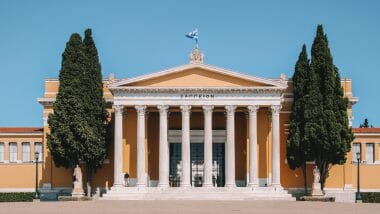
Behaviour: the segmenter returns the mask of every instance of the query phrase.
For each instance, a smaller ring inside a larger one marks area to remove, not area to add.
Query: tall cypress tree
[[[311,74],[316,75],[316,82],[319,87],[319,92],[322,99],[322,107],[321,116],[318,120],[317,118],[318,124],[322,124],[322,127],[319,138],[314,141],[312,147],[316,164],[320,171],[320,182],[323,189],[330,167],[335,164],[343,164],[346,160],[346,155],[350,149],[350,145],[353,139],[353,134],[348,125],[347,108],[348,102],[346,98],[344,98],[341,83],[340,76],[336,67],[333,63],[333,61],[328,44],[327,36],[324,34],[322,25],[318,25],[316,36],[313,43],[311,53]]]
[[[307,193],[307,176],[306,161],[310,160],[311,156],[310,147],[310,142],[304,138],[305,132],[304,128],[305,124],[304,114],[305,108],[304,109],[305,98],[307,91],[307,82],[310,70],[308,57],[307,56],[306,45],[303,45],[302,50],[299,55],[298,59],[295,66],[295,71],[292,78],[293,86],[293,98],[292,113],[290,119],[290,127],[289,134],[287,142],[287,152],[286,154],[289,167],[293,170],[300,167],[303,173],[304,184],[305,194]]]
[[[53,113],[49,115],[48,123],[51,131],[47,137],[49,150],[51,151],[54,162],[58,167],[73,168],[82,160],[85,164],[89,196],[91,192],[91,183],[93,175],[97,169],[101,166],[106,156],[108,144],[106,139],[107,121],[108,115],[106,109],[106,104],[103,98],[103,85],[100,65],[97,50],[91,34],[91,29],[85,30],[85,37],[83,41],[79,34],[75,33],[71,36],[69,42],[67,42],[65,51],[62,55],[62,63],[59,78],[60,86],[53,109]]]
[[[85,115],[86,127],[83,131],[84,131],[81,158],[85,163],[88,184],[88,188],[90,189],[93,175],[96,171],[102,165],[107,153],[107,142],[106,138],[107,120],[108,115],[106,109],[106,104],[103,95],[103,86],[101,70],[101,66],[99,62],[98,52],[93,39],[91,29],[87,29],[85,32],[85,37],[83,41],[84,47],[84,52],[86,56],[85,69],[82,78],[82,96],[84,109],[86,113]]]
[[[82,139],[80,131],[83,126],[83,120],[84,110],[81,98],[81,80],[84,69],[83,63],[86,58],[83,51],[83,43],[80,35],[76,33],[71,35],[70,40],[66,43],[66,47],[62,55],[61,69],[59,75],[59,79],[60,85],[53,108],[54,112],[49,115],[48,122],[50,129],[50,134],[47,135],[47,144],[55,163],[58,167],[73,168],[77,164],[78,164],[81,157],[81,147]]]

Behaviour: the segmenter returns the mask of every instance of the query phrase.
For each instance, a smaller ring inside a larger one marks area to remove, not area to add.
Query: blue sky
[[[354,95],[360,98],[359,103],[354,106],[354,126],[358,126],[367,116],[373,125],[380,126],[379,110],[380,106],[379,86],[380,74],[380,1],[333,1],[329,0],[307,1],[303,0],[275,1],[223,1],[219,0],[211,1],[202,0],[184,1],[111,1],[71,1],[38,1],[0,0],[0,99],[0,126],[42,126],[42,107],[35,99],[43,95],[43,84],[45,78],[57,77],[65,44],[72,33],[77,32],[82,34],[86,28],[92,27],[102,66],[103,77],[107,77],[109,73],[114,73],[117,78],[134,76],[188,63],[188,55],[195,43],[183,35],[197,27],[200,33],[200,47],[205,54],[205,63],[263,77],[279,77],[282,72],[291,77],[302,44],[306,43],[309,52],[315,33],[317,24],[323,24],[328,37],[335,64],[340,70],[343,77],[353,78]]]

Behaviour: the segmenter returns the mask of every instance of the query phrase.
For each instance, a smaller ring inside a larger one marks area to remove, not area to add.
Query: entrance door
[[[216,176],[214,174],[213,178],[213,181],[216,187],[223,187],[225,184],[225,144],[223,143],[213,143],[212,150],[213,150],[213,165],[215,165],[214,163],[216,163]]]
[[[192,185],[195,187],[201,187],[203,182],[204,156],[204,144],[202,143],[192,143],[190,144],[191,148],[191,171]]]
[[[191,168],[190,173],[192,186],[197,187],[201,187],[203,182],[204,166],[204,143],[191,143],[190,146]],[[213,157],[213,182],[215,186],[219,187],[223,187],[225,183],[225,143],[213,143],[212,149]],[[181,148],[181,143],[170,143],[170,167],[169,171],[170,175],[170,182],[171,186],[176,187],[180,186],[180,182],[181,172],[179,169],[181,162],[182,157]]]
[[[172,187],[176,187],[180,186],[180,176],[178,170],[178,166],[181,162],[182,157],[181,148],[181,144],[179,143],[170,143],[170,163],[169,168],[170,166],[169,173],[169,177],[170,183]]]

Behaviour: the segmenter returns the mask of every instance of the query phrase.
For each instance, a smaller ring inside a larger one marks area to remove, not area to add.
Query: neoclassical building
[[[303,189],[303,178],[300,170],[293,171],[288,167],[286,159],[286,145],[292,101],[292,82],[283,75],[278,78],[263,78],[209,65],[203,62],[203,54],[196,48],[190,55],[190,62],[184,65],[132,78],[116,79],[111,76],[104,81],[104,96],[107,102],[113,126],[114,138],[103,167],[98,170],[95,176],[94,185],[106,189],[105,199],[123,199],[175,197],[208,197],[219,197],[236,198],[261,197],[290,198],[289,193]],[[44,128],[42,140],[44,147],[40,186],[46,188],[70,188],[72,181],[71,171],[55,167],[46,145],[46,135],[49,131],[46,118],[53,111],[52,107],[59,85],[58,79],[46,79],[45,84],[45,94],[37,100],[43,107]],[[333,194],[345,194],[351,197],[356,184],[356,165],[352,162],[354,154],[349,152],[346,164],[334,166],[326,183],[326,192]],[[366,155],[370,154],[370,146],[361,144],[372,143],[373,163],[362,166],[371,174],[378,170],[379,156],[379,133],[370,136],[370,141],[361,131],[354,143],[360,143],[360,151],[364,150]],[[343,90],[350,103],[348,110],[349,119],[352,120],[352,106],[359,100],[352,93],[352,80],[342,79]],[[380,189],[380,181],[364,177],[362,187],[369,190]],[[308,186],[312,184],[312,173],[313,163],[308,163]],[[1,187],[12,184],[0,183]]]

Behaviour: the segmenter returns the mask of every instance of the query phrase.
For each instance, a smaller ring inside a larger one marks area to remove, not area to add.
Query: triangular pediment
[[[187,87],[285,87],[281,82],[249,75],[243,74],[229,70],[208,65],[201,63],[203,64],[190,64],[156,72],[138,77],[119,81],[112,84],[111,87]]]

